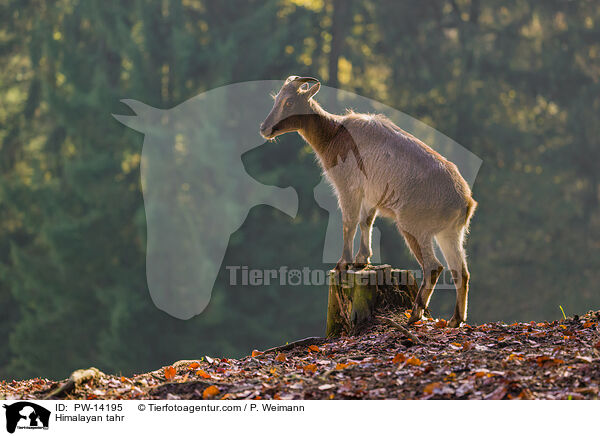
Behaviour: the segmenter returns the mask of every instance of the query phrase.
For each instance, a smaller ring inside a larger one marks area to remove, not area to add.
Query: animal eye
[[[293,104],[294,103],[290,100],[287,100],[285,104],[285,107],[291,107]]]

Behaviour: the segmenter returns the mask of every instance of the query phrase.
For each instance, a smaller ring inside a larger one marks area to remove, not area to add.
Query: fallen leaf
[[[424,389],[424,393],[428,395],[433,393],[433,391],[437,388],[441,386],[441,383],[437,382],[435,382],[428,384]]]
[[[416,366],[420,366],[422,363],[423,362],[419,359],[413,356],[412,356],[406,360],[406,364]]]
[[[172,366],[169,366],[164,369],[164,377],[168,380],[170,380],[175,377],[176,373],[176,369]]]
[[[335,368],[337,370],[342,370],[348,367],[349,365],[345,363],[338,363]]]
[[[303,370],[308,373],[313,373],[317,370],[317,366],[314,364],[308,364],[303,367]]]
[[[393,358],[391,363],[398,364],[402,363],[406,361],[406,356],[402,353],[397,353]]]
[[[544,356],[538,356],[536,359],[538,366],[543,367],[548,367],[566,363],[561,359],[556,359],[548,356],[542,355]]]
[[[594,386],[584,386],[586,387],[582,387],[574,389],[574,392],[582,394],[588,394],[597,395],[599,390],[598,387]]]
[[[318,346],[316,345],[311,345],[308,347],[310,351],[317,352],[321,351],[320,350]]]
[[[335,385],[331,384],[323,384],[325,385],[321,385],[317,388],[320,390],[327,390],[331,389],[335,387]]]
[[[444,319],[440,319],[433,325],[438,328],[443,328],[447,327],[447,321]]]
[[[189,370],[193,370],[199,367],[201,365],[197,362],[193,362],[189,364],[188,369]]]
[[[286,360],[286,355],[284,353],[280,353],[276,356],[275,360],[279,362],[285,362]]]
[[[202,395],[203,399],[207,399],[219,394],[221,392],[220,391],[216,386],[212,385],[204,389],[204,390]]]
[[[508,361],[518,360],[522,360],[524,359],[523,355],[515,353],[511,353],[506,359]]]
[[[208,373],[203,370],[198,370],[197,372],[196,370],[196,375],[203,378],[208,379],[212,378],[211,377]]]
[[[456,374],[455,372],[450,372],[444,379],[444,381],[450,381],[455,379],[457,375]]]
[[[252,357],[256,357],[261,355],[264,353],[258,350],[253,350],[251,354]]]
[[[487,400],[499,400],[503,399],[506,395],[508,390],[506,385],[501,385],[492,392],[483,398]]]
[[[515,399],[528,400],[534,399],[534,396],[532,392],[528,388],[524,388],[515,398]]]

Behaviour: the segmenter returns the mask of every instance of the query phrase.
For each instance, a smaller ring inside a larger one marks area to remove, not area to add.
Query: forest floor
[[[248,358],[236,359],[203,357],[197,360],[180,361],[148,373],[127,377],[100,373],[73,383],[38,378],[20,381],[0,381],[0,399],[251,399],[590,399],[598,399],[600,378],[600,311],[556,321],[506,324],[497,322],[459,328],[448,328],[444,320],[424,320],[409,329],[418,339],[418,343],[409,339],[400,331],[386,324],[374,324],[358,335],[294,346],[290,349],[262,352],[254,350]],[[406,314],[396,315],[396,321],[404,321]]]

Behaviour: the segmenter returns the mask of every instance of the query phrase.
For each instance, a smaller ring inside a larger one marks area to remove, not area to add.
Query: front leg
[[[359,220],[360,202],[352,201],[352,198],[346,199],[340,196],[340,203],[342,210],[343,232],[343,248],[342,255],[336,266],[336,269],[341,270],[347,269],[352,262],[353,256],[354,240]]]
[[[353,244],[355,235],[357,229],[358,219],[352,221],[348,221],[344,220],[343,225],[343,250],[342,255],[336,266],[336,269],[341,270],[346,270],[352,264],[353,250]]]
[[[372,244],[372,230],[377,212],[375,208],[369,210],[363,206],[361,209],[360,219],[361,239],[361,243],[358,252],[354,261],[354,266],[357,268],[363,268],[370,263],[372,252],[371,246]]]

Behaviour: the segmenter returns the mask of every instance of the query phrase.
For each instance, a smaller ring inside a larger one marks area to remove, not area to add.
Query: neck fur
[[[326,112],[316,101],[312,100],[310,101],[311,113],[303,117],[302,127],[299,130],[300,135],[306,140],[321,158],[327,152],[327,148],[331,145],[330,143],[337,133],[341,125],[341,121],[339,116]]]

